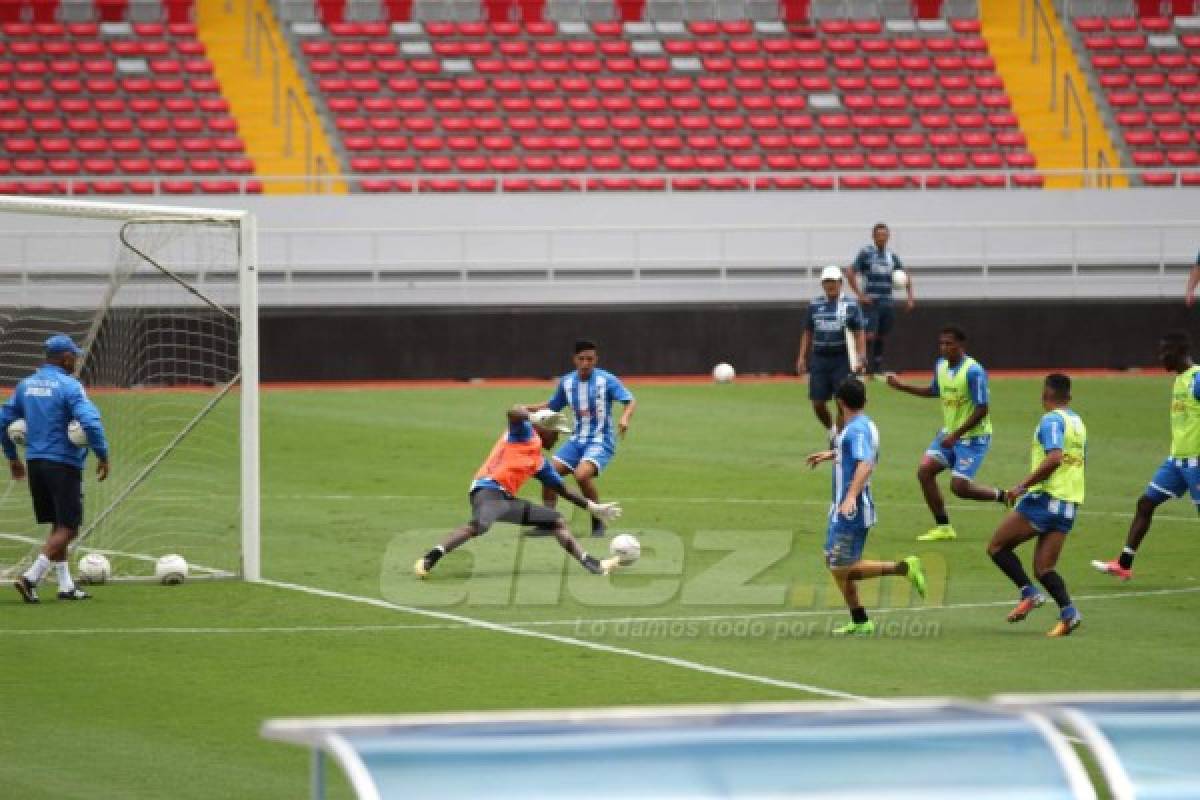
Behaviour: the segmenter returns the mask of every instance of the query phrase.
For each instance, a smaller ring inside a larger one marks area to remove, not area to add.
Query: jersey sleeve
[[[541,465],[534,476],[537,480],[545,486],[553,488],[560,488],[565,485],[561,477],[547,459],[543,457]]]
[[[1193,379],[1191,390],[1194,398],[1200,401],[1200,372],[1197,372]]]
[[[515,422],[510,422],[508,430],[507,439],[510,442],[516,443],[529,441],[533,434],[533,428],[531,424],[526,418]]]
[[[852,331],[859,331],[864,329],[864,322],[861,307],[856,303],[850,303],[847,308],[846,323],[846,328]]]
[[[0,408],[0,446],[3,450],[5,457],[10,461],[16,460],[18,456],[16,447],[8,435],[8,426],[17,419],[24,417],[23,396],[24,383],[20,382],[10,397]]]
[[[568,399],[564,387],[564,381],[560,379],[554,393],[547,403],[547,407],[554,411],[560,411],[568,405]]]
[[[856,255],[853,267],[857,272],[865,274],[870,271],[870,262],[867,249],[863,247]]]
[[[71,394],[70,403],[70,408],[73,418],[79,422],[87,437],[89,447],[93,450],[101,461],[107,461],[109,457],[109,450],[99,411],[95,405],[89,399],[83,387],[79,384]]]
[[[861,429],[851,432],[846,454],[855,462],[875,462],[877,453],[871,439],[866,430]]]
[[[1060,414],[1049,413],[1044,415],[1039,425],[1037,433],[1037,440],[1046,453],[1056,450],[1062,450],[1065,433],[1065,425]]]
[[[608,384],[608,391],[610,399],[616,402],[624,403],[628,403],[635,399],[633,395],[616,376],[612,376]]]
[[[893,265],[894,269],[904,269],[903,263],[898,255],[894,252],[891,253],[892,257]]]
[[[973,364],[968,371],[967,377],[968,391],[972,401],[977,407],[989,404],[989,396],[988,381],[986,372],[982,367],[977,364]]]
[[[933,397],[940,397],[940,387],[938,377],[941,362],[940,360],[934,363],[933,374],[930,385],[930,389]]]

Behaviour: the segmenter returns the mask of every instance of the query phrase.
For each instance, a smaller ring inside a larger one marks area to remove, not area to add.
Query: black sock
[[[598,559],[594,556],[588,553],[584,552],[579,559],[581,564],[590,572],[594,574],[599,574],[603,572],[603,568]]]
[[[949,519],[948,515],[944,512],[933,515],[937,525],[949,525]]]
[[[1118,562],[1121,567],[1125,569],[1131,569],[1136,553],[1136,551],[1126,545],[1122,551],[1118,558]]]
[[[1019,559],[1012,550],[1002,549],[993,554],[991,558],[998,568],[1020,589],[1030,586],[1031,582]]]
[[[996,502],[1003,504],[1005,504],[1006,499],[1006,495],[1005,490],[998,488],[995,489],[996,495]]]
[[[598,518],[592,516],[591,523],[591,529],[594,531],[602,529],[605,527],[605,523]]]
[[[445,553],[444,547],[442,545],[438,545],[429,551],[424,557],[428,566],[432,566],[438,562]]]
[[[850,609],[852,620],[855,624],[862,624],[868,621],[867,613],[863,607],[859,606]]]
[[[1055,570],[1051,570],[1039,576],[1039,581],[1047,590],[1060,608],[1065,608],[1071,604],[1070,598],[1065,583],[1059,574]]]

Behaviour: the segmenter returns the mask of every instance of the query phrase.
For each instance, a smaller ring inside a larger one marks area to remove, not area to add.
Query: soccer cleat
[[[620,564],[619,557],[613,555],[612,557],[601,559],[599,563],[602,569],[602,575],[608,575],[615,571]]]
[[[419,578],[423,578],[427,576],[432,568],[432,565],[427,563],[427,559],[423,556],[416,561],[413,568],[414,574]]]
[[[606,525],[600,520],[593,519],[591,530],[591,536],[598,538],[605,537],[608,531]]]
[[[1091,564],[1093,568],[1102,573],[1108,574],[1116,577],[1123,581],[1127,581],[1133,578],[1132,568],[1125,568],[1120,565],[1119,561],[1115,560],[1108,561],[1092,560]]]
[[[1045,597],[1040,594],[1035,594],[1031,596],[1022,598],[1017,605],[1007,616],[1008,623],[1015,623],[1025,620],[1030,613],[1035,609],[1041,607],[1045,602]]]
[[[1056,624],[1046,635],[1053,638],[1068,636],[1080,626],[1082,621],[1082,617],[1078,612],[1065,619],[1060,619]]]
[[[24,602],[30,604],[38,604],[40,601],[35,585],[22,575],[17,578],[14,582],[14,587],[22,597]]]
[[[952,525],[938,525],[923,534],[916,537],[917,541],[927,542],[932,541],[949,541],[957,539],[957,534]]]
[[[922,598],[926,598],[926,581],[921,562],[919,557],[915,556],[910,556],[903,559],[903,563],[908,564],[908,570],[907,577],[910,583],[917,592]]]
[[[835,636],[869,636],[875,634],[875,626],[873,620],[867,620],[865,623],[859,623],[851,622],[839,627],[832,629],[831,634]]]
[[[60,600],[82,600],[89,599],[93,596],[81,589],[77,588],[66,591],[59,591],[56,597]]]

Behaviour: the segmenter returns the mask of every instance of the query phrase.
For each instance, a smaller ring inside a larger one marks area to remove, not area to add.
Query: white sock
[[[63,592],[69,592],[75,590],[75,585],[71,576],[69,561],[63,561],[54,563],[58,585],[58,591]]]
[[[32,565],[24,574],[25,579],[35,585],[40,582],[49,570],[52,563],[45,554],[39,554]]]
[[[836,438],[838,433],[838,429],[834,426],[829,428],[829,434],[831,438]]]

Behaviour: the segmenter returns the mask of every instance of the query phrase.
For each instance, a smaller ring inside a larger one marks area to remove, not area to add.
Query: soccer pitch
[[[639,563],[609,580],[588,575],[548,538],[525,538],[506,524],[445,558],[426,582],[411,577],[411,562],[469,515],[465,494],[470,478],[502,429],[508,405],[545,399],[551,385],[503,388],[270,390],[263,395],[263,585],[193,582],[174,589],[142,584],[97,587],[93,601],[23,606],[10,589],[0,619],[4,794],[29,798],[298,797],[307,787],[307,754],[257,737],[263,718],[306,715],[935,695],[976,696],[1013,692],[1197,688],[1195,619],[1200,611],[1200,550],[1191,503],[1163,505],[1127,585],[1090,570],[1088,560],[1116,556],[1136,498],[1167,451],[1170,375],[1078,378],[1074,406],[1089,428],[1088,501],[1058,565],[1085,619],[1079,633],[1061,641],[1044,637],[1056,614],[1051,603],[1017,626],[1003,621],[1017,594],[983,552],[1003,508],[948,498],[958,541],[924,544],[913,539],[931,525],[915,479],[916,464],[939,424],[939,406],[870,383],[867,411],[881,429],[882,461],[873,481],[880,519],[868,542],[868,557],[922,556],[929,572],[932,596],[923,604],[900,578],[868,582],[864,599],[882,631],[875,639],[835,640],[826,631],[849,618],[822,564],[830,469],[806,470],[802,457],[825,445],[800,383],[630,385],[640,404],[630,432],[600,484],[603,498],[621,500],[626,514],[612,529],[638,534],[645,554]],[[994,443],[978,480],[1009,487],[1027,473],[1031,434],[1041,414],[1037,379],[993,378]],[[594,554],[608,542],[586,537],[587,520],[576,511],[572,527]]]

